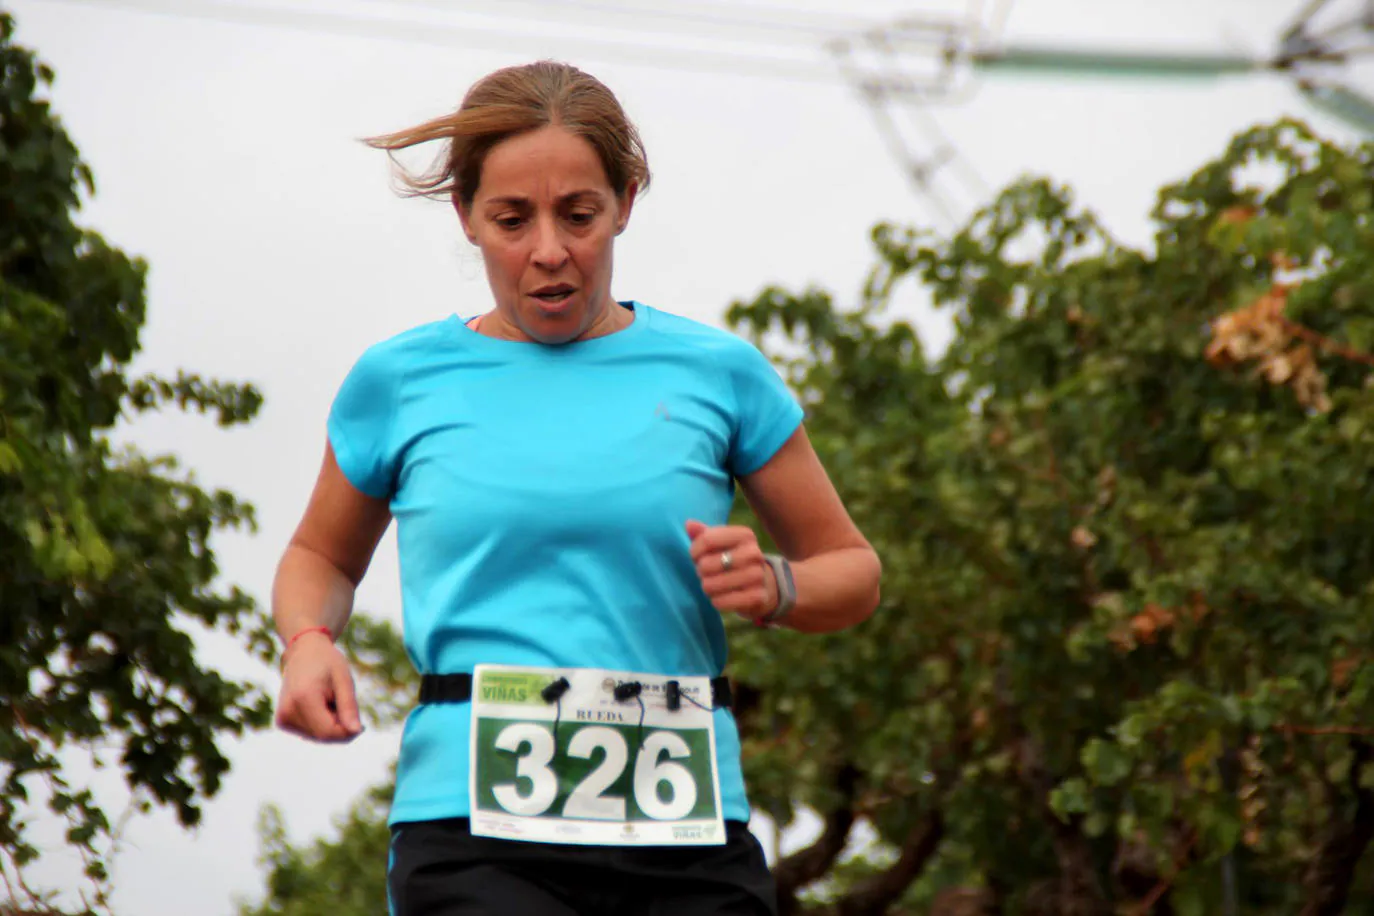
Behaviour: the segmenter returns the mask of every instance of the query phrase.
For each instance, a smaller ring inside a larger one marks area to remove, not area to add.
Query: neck
[[[596,319],[580,335],[566,342],[570,343],[609,335],[628,327],[634,320],[634,314],[630,311],[611,299],[608,304],[604,305]],[[476,332],[489,337],[520,342],[535,342],[516,323],[508,320],[499,307],[474,319],[469,325]]]
[[[609,300],[599,315],[582,335],[576,339],[580,340],[603,336],[623,329],[633,322],[633,314],[613,300]]]

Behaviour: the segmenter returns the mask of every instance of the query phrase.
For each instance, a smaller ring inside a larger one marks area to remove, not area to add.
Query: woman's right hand
[[[291,647],[284,657],[283,682],[276,714],[276,725],[283,730],[315,741],[336,743],[351,741],[362,732],[354,684],[347,660],[343,652],[322,634],[307,636]]]

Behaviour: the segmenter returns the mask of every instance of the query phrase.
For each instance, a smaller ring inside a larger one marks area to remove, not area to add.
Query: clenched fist
[[[744,526],[708,526],[692,519],[686,523],[686,530],[691,542],[690,549],[704,592],[719,611],[736,613],[751,620],[756,620],[772,612],[778,605],[777,585],[753,530]]]
[[[363,730],[358,710],[354,684],[346,657],[323,633],[305,634],[284,656],[283,681],[275,721],[279,728],[312,740],[324,742],[348,742],[357,737]]]

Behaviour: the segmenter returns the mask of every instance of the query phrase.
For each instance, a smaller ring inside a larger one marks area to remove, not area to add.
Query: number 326
[[[634,763],[633,784],[634,801],[644,814],[656,820],[675,820],[685,818],[697,804],[697,783],[686,767],[671,760],[691,757],[691,748],[680,735],[665,730],[647,734]],[[605,752],[601,763],[587,775],[568,796],[562,812],[562,817],[597,820],[622,821],[626,819],[626,798],[604,794],[622,775],[630,757],[626,740],[618,730],[600,726],[588,726],[577,731],[568,744],[567,755],[590,760],[598,748]],[[556,751],[553,734],[533,722],[509,725],[498,734],[494,743],[498,749],[518,754],[523,746],[530,750],[517,759],[516,778],[529,781],[529,792],[521,793],[516,782],[497,784],[491,788],[497,802],[510,814],[533,817],[545,814],[558,797],[558,776],[550,766]],[[664,802],[659,795],[659,785],[664,782],[671,788],[671,800]]]

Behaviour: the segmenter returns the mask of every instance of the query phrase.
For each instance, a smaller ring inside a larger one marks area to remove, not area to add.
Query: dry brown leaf
[[[1141,612],[1118,625],[1108,634],[1108,639],[1124,652],[1137,646],[1154,644],[1162,632],[1175,625],[1178,621],[1181,611],[1167,608],[1152,603],[1145,605]],[[1196,623],[1208,614],[1209,609],[1200,595],[1195,594],[1186,610],[1187,615]]]
[[[1244,224],[1253,219],[1257,214],[1257,209],[1251,206],[1237,205],[1224,210],[1219,214],[1217,219],[1218,223],[1225,225]]]
[[[1290,387],[1301,405],[1322,412],[1329,411],[1331,404],[1326,392],[1326,378],[1318,366],[1314,350],[1302,338],[1304,330],[1285,319],[1284,314],[1292,286],[1277,283],[1249,304],[1219,317],[1212,322],[1212,337],[1205,350],[1205,359],[1219,367],[1228,367],[1257,360],[1257,371],[1268,383]],[[1279,263],[1287,264],[1289,259],[1280,258]]]
[[[1349,681],[1352,675],[1366,660],[1366,656],[1354,656],[1338,659],[1333,662],[1331,668],[1331,677],[1333,686],[1340,688],[1345,686]]]

